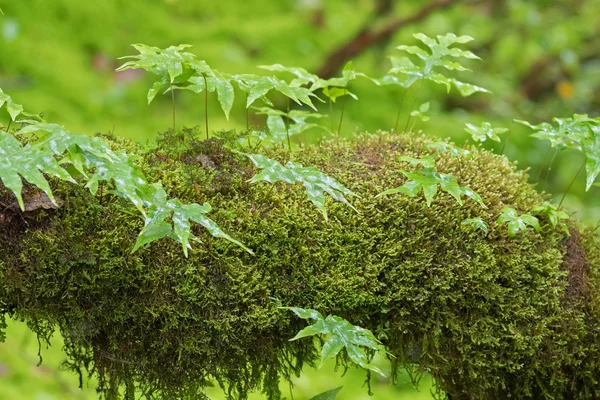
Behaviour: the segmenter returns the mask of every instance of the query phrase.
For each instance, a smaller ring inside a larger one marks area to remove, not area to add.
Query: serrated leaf
[[[454,78],[447,77],[435,69],[442,68],[452,71],[469,71],[469,69],[463,66],[458,62],[447,57],[457,58],[480,59],[476,55],[469,51],[463,50],[452,46],[456,44],[464,44],[474,39],[468,36],[457,36],[451,33],[444,35],[438,35],[436,39],[431,38],[422,33],[412,35],[422,42],[429,48],[430,52],[424,50],[417,46],[398,46],[397,49],[416,56],[423,61],[423,67],[417,67],[408,57],[398,58],[392,58],[392,68],[389,73],[394,74],[402,73],[408,75],[413,82],[418,79],[429,80],[435,83],[446,86],[448,92],[453,85],[462,96],[469,96],[477,92],[490,92],[487,90],[478,86],[460,81]]]
[[[475,217],[477,218],[473,218],[462,220],[461,225],[471,226],[475,229],[477,229],[481,230],[486,233],[488,232],[488,226],[486,222],[480,217]]]
[[[248,94],[246,108],[249,108],[256,100],[265,98],[268,93],[273,90],[279,92],[300,105],[304,104],[307,105],[316,111],[314,104],[312,102],[311,98],[319,98],[307,88],[293,86],[282,80],[268,76],[261,76],[249,74],[243,75],[236,75],[235,78],[241,90]]]
[[[499,134],[507,132],[509,130],[506,128],[493,128],[489,122],[484,122],[479,127],[469,123],[466,124],[465,131],[470,134],[474,141],[484,142],[489,139],[497,142],[501,142]]]
[[[15,103],[10,96],[5,93],[0,88],[0,108],[6,106],[7,111],[14,122],[18,116],[22,113],[24,109],[22,105]]]
[[[49,184],[43,174],[47,174],[66,181],[75,182],[69,173],[64,169],[60,165],[52,155],[42,151],[30,145],[23,146],[14,136],[4,131],[0,131],[0,179],[6,187],[14,193],[21,209],[24,211],[25,207],[22,196],[23,179],[41,189],[56,206],[57,204]]]
[[[560,222],[562,225],[562,220],[569,220],[569,215],[565,212],[559,209],[555,206],[547,202],[542,205],[537,205],[532,208],[532,212],[538,215],[543,215],[547,216],[552,226],[552,227],[556,227]]]
[[[357,211],[347,200],[345,196],[352,195],[356,195],[333,178],[325,174],[313,167],[305,167],[295,164],[290,161],[284,166],[278,162],[260,154],[244,154],[262,171],[248,181],[252,183],[263,181],[274,183],[281,181],[290,184],[294,184],[301,183],[305,187],[308,198],[319,210],[327,221],[328,218],[325,206],[325,192],[336,200],[342,202]]]
[[[330,315],[325,318],[319,313],[314,310],[307,310],[295,308],[289,308],[293,311],[301,318],[314,320],[314,323],[301,331],[306,333],[296,335],[292,340],[297,340],[301,338],[317,335],[327,335],[327,338],[322,348],[320,365],[322,366],[325,361],[335,357],[345,348],[349,359],[357,365],[365,369],[370,370],[385,376],[381,370],[369,363],[369,358],[364,348],[376,351],[385,351],[382,345],[369,330],[353,325],[344,319],[339,317]]]
[[[137,239],[132,253],[136,251],[142,246],[164,237],[168,237],[181,243],[185,255],[187,258],[190,241],[196,238],[191,231],[191,221],[199,224],[206,228],[212,236],[225,239],[241,247],[252,255],[252,251],[239,242],[228,235],[213,221],[206,216],[213,208],[207,203],[200,205],[195,203],[191,204],[184,204],[178,199],[168,199],[166,193],[160,184],[154,184],[149,186],[143,195],[144,205],[148,208],[147,215],[144,219],[144,226]]]
[[[319,394],[311,398],[310,400],[335,400],[336,397],[342,388],[342,386],[335,388]]]
[[[487,208],[480,196],[470,188],[458,185],[455,177],[449,174],[440,173],[435,169],[435,165],[431,166],[435,156],[429,156],[419,159],[404,156],[399,158],[414,165],[421,164],[426,165],[426,167],[417,172],[401,171],[409,180],[401,186],[396,188],[390,189],[378,194],[376,197],[398,193],[402,193],[411,197],[415,197],[422,189],[428,207],[430,207],[433,200],[438,191],[438,187],[452,196],[461,205],[463,204],[461,196],[465,195],[478,203],[483,208]]]
[[[571,148],[582,151],[582,142],[593,133],[592,126],[597,124],[598,121],[588,117],[588,114],[575,114],[570,118],[554,118],[553,120],[558,126],[553,126],[552,124],[545,122],[535,125],[523,120],[513,120],[516,122],[527,126],[536,131],[530,136],[543,140],[548,140],[552,147],[565,148]]]
[[[449,152],[453,156],[470,156],[471,152],[467,150],[460,148],[453,144],[445,142],[440,141],[427,144],[426,147],[429,150],[433,150],[440,154],[445,152]]]
[[[506,223],[508,227],[508,233],[510,237],[514,237],[518,232],[524,232],[527,230],[527,226],[532,226],[536,231],[540,232],[541,228],[539,224],[539,220],[532,215],[526,214],[519,215],[515,209],[508,207],[504,207],[501,211],[501,213],[497,220],[497,223]]]

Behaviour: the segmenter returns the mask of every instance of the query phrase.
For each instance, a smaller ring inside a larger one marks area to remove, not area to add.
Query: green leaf
[[[272,144],[279,144],[286,140],[288,133],[291,137],[300,134],[309,129],[317,127],[322,128],[320,125],[306,121],[309,119],[325,117],[322,114],[309,112],[301,110],[292,110],[288,113],[280,110],[269,107],[254,107],[258,115],[267,115],[267,127],[270,134],[261,139]],[[289,124],[287,126],[284,118],[288,118]]]
[[[470,156],[471,152],[467,150],[458,147],[454,144],[441,141],[430,143],[426,145],[426,149],[435,151],[439,154],[443,153],[448,152],[454,157],[459,156]]]
[[[463,50],[452,46],[456,44],[464,44],[474,39],[468,36],[457,36],[451,33],[444,35],[438,35],[436,39],[431,38],[422,33],[412,35],[423,43],[429,48],[429,52],[417,46],[410,46],[402,45],[397,47],[397,49],[418,57],[423,63],[422,67],[417,66],[408,57],[396,58],[392,58],[392,68],[388,74],[395,74],[402,73],[409,77],[407,83],[408,87],[418,79],[428,80],[446,86],[448,92],[453,85],[457,89],[462,96],[469,96],[477,92],[490,92],[481,87],[460,81],[454,78],[447,77],[435,69],[441,68],[448,70],[461,72],[470,70],[453,59],[457,58],[480,59],[476,55],[469,51]]]
[[[318,76],[308,72],[308,71],[303,68],[293,67],[286,67],[280,64],[276,64],[272,65],[262,65],[258,67],[260,68],[275,72],[287,72],[292,74],[298,77],[289,84],[295,86],[302,86],[309,83],[314,83],[321,80]]]
[[[369,358],[365,349],[377,351],[385,351],[382,345],[369,330],[353,325],[344,319],[339,317],[330,315],[325,318],[315,310],[307,310],[296,308],[286,308],[291,310],[302,319],[309,319],[314,320],[313,324],[304,329],[291,340],[297,340],[301,338],[317,335],[326,335],[326,340],[322,346],[320,368],[326,360],[336,357],[342,349],[345,349],[349,359],[357,365],[365,369],[373,371],[383,376],[385,376],[381,370],[375,366],[369,363]]]
[[[558,126],[553,126],[552,124],[545,122],[537,125],[533,125],[527,121],[519,120],[515,120],[515,122],[525,125],[536,131],[530,136],[543,140],[549,140],[552,147],[565,148],[571,148],[582,151],[582,142],[592,134],[592,126],[598,124],[598,121],[590,118],[585,114],[575,114],[570,118],[554,118],[553,120]]]
[[[558,226],[568,235],[570,236],[570,232],[568,226],[563,220],[569,220],[569,215],[565,212],[561,210],[558,210],[557,206],[551,204],[546,202],[542,205],[538,205],[533,207],[532,212],[537,215],[543,215],[547,216],[552,226],[552,227],[556,228]]]
[[[508,226],[508,233],[510,237],[514,237],[517,233],[526,231],[528,226],[533,227],[538,233],[541,229],[539,224],[539,220],[535,217],[529,214],[525,214],[519,215],[515,209],[508,207],[504,207],[501,211],[501,213],[497,220],[497,223],[506,223]]]
[[[465,131],[470,134],[474,141],[484,142],[488,139],[498,142],[502,142],[498,135],[506,132],[509,130],[506,128],[493,128],[489,122],[483,122],[481,126],[478,127],[472,124],[466,124]]]
[[[403,161],[408,163],[413,166],[417,166],[421,165],[426,168],[435,168],[435,162],[436,156],[431,155],[419,158],[415,158],[407,156],[402,156],[398,157],[398,161]]]
[[[10,96],[6,94],[0,88],[0,108],[6,106],[7,111],[14,122],[18,116],[22,113],[24,109],[22,105],[15,103]]]
[[[475,217],[477,218],[472,218],[463,220],[460,225],[470,226],[474,228],[474,229],[478,229],[481,230],[486,233],[488,232],[488,226],[486,222],[480,217]]]
[[[345,204],[357,211],[347,200],[345,196],[354,194],[333,178],[321,172],[317,169],[313,167],[305,167],[295,164],[290,161],[284,166],[278,162],[260,154],[244,154],[262,171],[248,181],[253,183],[261,181],[266,181],[270,183],[275,183],[281,181],[290,184],[302,183],[306,190],[307,195],[309,199],[319,210],[327,221],[328,218],[325,206],[325,192],[336,200]]]
[[[335,388],[319,394],[311,398],[310,400],[335,400],[336,397],[339,392],[342,388],[342,386]]]
[[[44,173],[66,181],[75,182],[69,173],[64,169],[60,165],[52,155],[28,144],[24,146],[12,135],[4,131],[0,131],[0,179],[3,183],[5,187],[12,191],[16,197],[21,210],[25,209],[21,192],[23,187],[22,178],[34,185],[44,192],[55,205],[57,204],[55,200],[49,184],[43,174]]]
[[[186,257],[188,256],[188,250],[191,246],[189,241],[196,238],[191,231],[190,221],[198,223],[207,229],[212,236],[225,239],[241,247],[248,252],[252,254],[251,250],[246,247],[240,242],[234,239],[221,230],[217,224],[206,216],[212,209],[208,202],[201,206],[195,203],[191,204],[184,204],[176,198],[168,200],[166,193],[161,184],[154,184],[149,186],[144,195],[144,204],[148,209],[147,215],[144,219],[144,226],[137,239],[132,253],[136,251],[142,246],[164,237],[169,237],[181,243]],[[167,222],[168,218],[172,222]]]
[[[420,119],[425,122],[429,120],[429,117],[424,115],[424,113],[428,111],[430,106],[430,102],[422,103],[418,110],[414,110],[409,114],[414,117],[418,117]]]
[[[131,59],[116,69],[122,71],[130,69],[143,69],[157,76],[157,80],[149,91],[147,96],[149,104],[153,100],[162,88],[172,85],[178,82],[185,82],[192,74],[191,64],[195,59],[195,55],[182,51],[192,46],[184,44],[176,46],[171,46],[165,49],[141,44],[134,44],[133,47],[140,53],[137,55],[121,57],[120,59]]]
[[[455,177],[449,174],[439,173],[432,164],[434,156],[430,156],[419,159],[404,156],[399,158],[414,165],[419,163],[426,166],[418,172],[401,171],[409,180],[400,187],[386,190],[375,197],[398,193],[402,193],[411,197],[415,197],[422,189],[428,207],[430,207],[433,200],[438,191],[438,187],[452,196],[461,205],[463,204],[461,196],[465,195],[478,203],[482,208],[486,208],[481,197],[470,188],[459,186]]]
[[[279,92],[300,105],[304,104],[316,110],[311,98],[318,98],[314,93],[303,87],[297,87],[277,78],[266,76],[260,76],[249,74],[236,75],[235,79],[241,90],[247,93],[248,97],[246,107],[249,108],[257,99],[264,99],[267,94],[273,90]]]
[[[586,192],[591,188],[600,172],[600,128],[598,129],[593,129],[591,137],[582,140],[582,150],[587,157],[586,166]]]

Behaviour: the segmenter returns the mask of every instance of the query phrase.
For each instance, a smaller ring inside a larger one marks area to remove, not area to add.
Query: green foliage
[[[570,235],[569,229],[567,225],[563,220],[568,220],[569,216],[565,211],[560,210],[554,205],[547,202],[541,205],[536,205],[532,208],[532,212],[536,215],[545,215],[549,220],[552,226],[552,227],[556,228],[558,226],[568,235]]]
[[[304,309],[296,307],[284,307],[293,312],[299,317],[306,320],[314,320],[313,324],[308,326],[297,333],[295,337],[289,340],[296,340],[317,335],[325,335],[326,339],[322,347],[319,369],[327,359],[335,358],[341,350],[345,350],[348,357],[353,363],[362,368],[373,371],[383,376],[386,376],[379,368],[372,364],[370,360],[372,357],[367,354],[365,348],[374,351],[380,351],[385,352],[384,347],[375,337],[371,331],[351,324],[344,319],[333,315],[329,315],[325,318],[322,314],[315,310],[311,309]]]
[[[442,154],[446,152],[450,153],[454,157],[460,156],[467,157],[471,155],[471,151],[457,147],[455,144],[442,141],[436,141],[426,145],[426,149],[435,151],[439,154]]]
[[[295,136],[313,128],[322,127],[315,123],[309,122],[306,120],[324,118],[322,114],[300,110],[291,110],[287,112],[268,107],[255,108],[258,115],[267,115],[267,119],[266,123],[268,130],[268,135],[261,134],[260,139],[272,144],[281,144],[289,136]]]
[[[273,105],[266,97],[269,92],[274,91],[278,92],[300,105],[304,104],[316,110],[311,98],[318,98],[314,93],[303,87],[299,87],[282,80],[269,76],[261,76],[250,74],[235,75],[240,89],[247,93],[246,108],[249,108],[256,100],[261,99],[268,105]]]
[[[179,89],[188,90],[198,94],[204,92],[208,86],[208,92],[216,92],[221,107],[228,120],[235,98],[235,92],[232,82],[237,82],[236,77],[232,75],[213,69],[203,60],[193,60],[190,64],[190,68],[194,71],[194,75],[181,85],[174,86],[173,89]]]
[[[211,204],[205,203],[201,206],[197,204],[184,204],[177,199],[167,199],[167,195],[163,188],[160,184],[154,184],[148,187],[148,191],[144,197],[152,200],[144,202],[148,210],[147,215],[144,220],[144,227],[138,237],[132,252],[144,245],[159,239],[167,237],[171,238],[182,244],[186,258],[191,247],[189,239],[196,239],[191,230],[190,221],[196,222],[206,228],[212,236],[223,238],[241,247],[249,253],[253,252],[240,242],[227,235],[215,222],[205,216],[212,210]]]
[[[319,394],[311,398],[310,400],[334,400],[337,396],[337,395],[342,388],[342,386],[335,388]]]
[[[539,232],[541,228],[540,227],[539,220],[535,217],[527,213],[519,215],[517,211],[513,208],[509,207],[504,207],[501,211],[501,213],[497,220],[497,223],[506,223],[508,226],[508,233],[510,237],[514,237],[518,232],[527,232],[527,226],[533,227],[537,231]]]
[[[171,46],[165,49],[141,44],[134,44],[133,46],[139,53],[139,55],[121,57],[120,59],[132,59],[119,67],[116,71],[123,71],[129,69],[143,69],[152,73],[157,76],[157,80],[149,91],[147,96],[149,105],[159,92],[166,87],[175,83],[186,82],[191,75],[192,71],[189,64],[196,58],[193,54],[182,51],[192,46],[184,44],[176,46]]]
[[[82,187],[56,181],[55,195],[68,201],[58,212],[24,215],[32,227],[22,232],[19,216],[0,226],[0,280],[0,309],[9,303],[42,339],[57,326],[64,338],[69,370],[96,375],[100,384],[97,390],[109,400],[114,400],[129,387],[143,388],[159,399],[193,400],[217,379],[231,398],[245,399],[250,391],[263,391],[266,399],[281,399],[280,382],[301,373],[303,366],[318,364],[321,350],[317,340],[286,341],[307,325],[303,321],[276,308],[283,303],[319,310],[323,316],[338,315],[376,334],[391,355],[391,377],[408,366],[418,378],[421,372],[432,371],[439,386],[450,394],[469,393],[476,398],[544,398],[543,392],[562,399],[572,394],[573,384],[581,388],[579,399],[594,399],[598,366],[596,358],[598,338],[594,325],[599,311],[587,298],[596,299],[597,276],[590,276],[590,286],[570,287],[565,261],[580,253],[594,269],[600,262],[598,242],[586,230],[567,239],[560,230],[549,229],[511,241],[505,229],[490,229],[491,237],[459,225],[462,220],[479,214],[488,221],[505,206],[526,211],[545,200],[507,158],[473,147],[471,157],[438,156],[438,169],[460,172],[460,182],[481,194],[489,210],[481,211],[475,203],[460,207],[450,198],[428,209],[424,201],[406,196],[373,200],[373,195],[398,183],[398,170],[406,166],[398,157],[419,155],[434,140],[422,135],[365,135],[356,140],[329,139],[294,154],[294,163],[314,166],[334,177],[358,195],[352,201],[360,215],[337,201],[327,205],[330,222],[325,224],[316,207],[307,204],[305,190],[300,184],[275,190],[269,185],[248,185],[253,163],[223,147],[221,139],[200,140],[188,131],[168,132],[150,149],[124,141],[105,139],[113,150],[142,155],[139,164],[150,182],[162,182],[165,191],[186,204],[212,204],[215,223],[256,252],[253,256],[221,239],[190,248],[186,259],[178,242],[164,239],[130,254],[141,224],[137,213],[123,212],[123,201],[101,201]],[[279,160],[290,156],[282,146],[263,149],[269,158]],[[538,376],[553,376],[557,379],[540,381]],[[342,350],[337,360],[349,362]],[[94,372],[84,370],[94,360]],[[4,202],[7,190],[0,192],[0,201]]]
[[[418,117],[421,121],[425,122],[430,120],[430,117],[424,114],[429,110],[430,105],[428,101],[425,103],[421,104],[418,110],[415,110],[411,111],[410,115],[414,117]]]
[[[483,122],[481,126],[476,126],[467,122],[466,126],[465,131],[470,134],[473,140],[480,142],[484,142],[489,139],[498,142],[502,141],[498,135],[506,132],[509,130],[506,128],[492,128],[492,125],[488,122]]]
[[[18,131],[16,135],[31,137],[32,142],[24,145],[11,135],[0,130],[0,153],[3,157],[0,161],[0,178],[6,187],[15,194],[22,210],[25,208],[21,193],[23,186],[21,177],[41,190],[56,204],[50,185],[42,172],[63,180],[77,183],[69,173],[60,164],[69,163],[86,179],[86,186],[95,196],[101,183],[106,182],[112,184],[111,193],[128,200],[143,214],[145,226],[139,236],[133,251],[150,242],[165,237],[169,237],[181,243],[186,254],[189,247],[189,239],[194,237],[188,220],[200,223],[214,236],[223,238],[250,251],[239,242],[223,232],[216,223],[203,215],[211,211],[210,205],[183,204],[177,199],[167,200],[165,192],[159,184],[149,185],[144,174],[136,162],[136,157],[121,151],[112,151],[106,143],[98,137],[92,138],[85,135],[73,134],[59,125],[33,121],[26,121],[27,125]],[[172,218],[174,229],[165,219]],[[59,164],[55,157],[60,157]]]
[[[409,162],[412,165],[421,164],[425,167],[417,172],[400,171],[409,179],[402,186],[395,188],[386,190],[377,195],[377,197],[392,194],[401,193],[411,197],[417,196],[422,190],[424,194],[428,207],[430,207],[433,200],[438,191],[438,187],[450,194],[461,206],[463,203],[461,196],[464,195],[476,201],[481,207],[486,208],[480,195],[468,187],[460,186],[457,182],[456,177],[449,174],[441,173],[436,170],[434,156],[429,156],[421,159],[416,159],[408,157],[401,157],[400,160]]]
[[[471,218],[463,220],[460,225],[463,225],[470,226],[477,230],[478,229],[486,233],[488,232],[488,224],[480,217],[474,217],[476,218]]]
[[[470,71],[452,58],[481,59],[469,51],[459,49],[451,46],[471,42],[473,38],[466,36],[457,36],[451,33],[444,35],[438,35],[436,40],[427,36],[422,33],[412,35],[423,43],[430,49],[430,53],[417,46],[411,46],[401,45],[396,48],[410,54],[415,55],[423,61],[423,65],[419,67],[412,62],[408,57],[404,57],[400,58],[392,57],[392,68],[389,73],[392,74],[404,73],[408,77],[406,85],[409,86],[418,80],[427,80],[446,86],[448,93],[453,85],[462,96],[469,96],[477,92],[490,92],[481,87],[460,81],[454,78],[449,78],[437,70],[441,67],[451,71]]]
[[[306,190],[306,193],[309,199],[319,210],[325,219],[328,219],[327,211],[325,207],[325,193],[327,193],[337,201],[341,202],[356,210],[347,200],[344,196],[353,195],[355,194],[333,178],[323,173],[314,167],[307,167],[288,161],[285,166],[274,160],[260,154],[245,154],[261,171],[248,182],[253,182],[266,181],[273,184],[280,181],[290,184],[302,183]]]
[[[600,119],[594,119],[590,118],[585,114],[575,114],[570,118],[553,118],[558,127],[546,122],[537,125],[533,125],[526,121],[514,120],[537,131],[530,136],[549,141],[552,147],[573,149],[581,151],[586,157],[586,192],[590,189],[600,172]]]
[[[14,102],[10,96],[5,93],[0,88],[0,108],[5,106],[12,120],[15,121],[18,116],[23,112],[23,106]]]
[[[68,172],[50,155],[36,147],[28,144],[23,146],[14,136],[4,131],[0,131],[0,178],[3,184],[14,193],[22,210],[26,209],[21,194],[23,187],[22,178],[42,190],[55,205],[57,204],[52,192],[50,185],[43,174],[45,173],[60,179],[75,182]]]

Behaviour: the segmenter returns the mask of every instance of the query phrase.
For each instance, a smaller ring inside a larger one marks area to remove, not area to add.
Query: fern
[[[44,173],[66,181],[75,182],[69,173],[64,169],[60,165],[52,155],[28,144],[24,146],[12,135],[4,131],[0,131],[0,179],[6,188],[12,191],[15,195],[21,210],[25,210],[25,206],[22,197],[23,179],[41,189],[55,205],[57,204],[49,184]]]
[[[446,152],[450,153],[453,157],[462,156],[467,157],[471,155],[471,152],[465,149],[460,148],[453,144],[447,142],[441,141],[430,143],[426,145],[426,149],[436,151],[439,155]]]
[[[344,196],[355,195],[336,180],[313,167],[305,167],[295,164],[290,161],[284,166],[278,162],[260,154],[245,154],[256,166],[263,170],[248,181],[253,183],[261,181],[266,181],[270,183],[275,183],[281,181],[290,184],[302,183],[306,190],[307,195],[309,199],[319,210],[325,219],[329,219],[327,213],[325,206],[325,192],[336,200],[345,204],[357,211],[347,200]]]
[[[326,340],[322,347],[320,364],[319,368],[329,359],[336,357],[344,348],[348,357],[353,363],[364,369],[375,372],[385,377],[385,374],[377,367],[371,364],[365,348],[374,351],[380,351],[385,352],[383,345],[376,339],[372,332],[363,328],[353,325],[344,319],[336,316],[330,315],[324,318],[322,314],[315,310],[292,307],[282,307],[293,312],[299,317],[306,320],[313,320],[314,323],[300,331],[291,341],[313,336],[318,335],[326,335]]]
[[[100,181],[111,183],[113,187],[112,194],[128,200],[142,213],[145,225],[137,240],[133,252],[143,245],[164,237],[169,237],[181,243],[187,256],[191,234],[190,220],[198,223],[205,227],[213,236],[223,238],[251,252],[239,242],[223,232],[216,223],[205,216],[211,210],[210,205],[184,204],[175,198],[168,201],[160,184],[149,184],[140,168],[136,165],[134,157],[122,152],[113,152],[102,139],[73,134],[59,125],[33,121],[24,121],[27,125],[16,133],[20,136],[28,136],[31,142],[23,146],[15,137],[0,130],[0,178],[6,187],[14,193],[22,209],[24,205],[21,194],[22,186],[22,178],[41,189],[55,203],[51,189],[43,173],[68,181],[76,183],[72,176],[59,164],[71,164],[85,179],[86,185],[93,194],[97,192]],[[164,220],[172,219],[173,225]],[[55,157],[60,157],[60,162]]]
[[[537,215],[545,215],[549,220],[552,226],[552,227],[556,228],[558,225],[567,235],[571,235],[570,234],[567,224],[562,220],[568,220],[569,216],[566,212],[559,210],[556,206],[549,203],[545,203],[542,205],[538,205],[533,207],[532,212]]]
[[[409,179],[402,186],[384,191],[375,197],[393,194],[400,193],[413,197],[417,196],[422,190],[426,200],[427,206],[430,207],[433,200],[438,191],[438,187],[450,194],[461,205],[463,204],[462,195],[466,196],[477,202],[483,208],[487,208],[479,194],[468,187],[459,186],[455,177],[451,175],[438,172],[435,167],[435,156],[428,156],[423,158],[417,159],[409,157],[400,157],[400,160],[409,162],[412,166],[420,164],[424,166],[419,172],[400,171]]]
[[[207,202],[202,205],[196,204],[184,204],[178,199],[167,199],[167,195],[161,184],[148,185],[144,197],[144,204],[148,209],[147,215],[144,219],[144,227],[137,239],[132,252],[144,245],[156,240],[166,237],[172,238],[182,244],[183,250],[186,257],[188,256],[188,251],[191,247],[190,240],[196,239],[191,230],[190,221],[196,222],[206,228],[212,236],[223,238],[241,247],[248,252],[253,254],[251,250],[246,247],[240,242],[227,235],[215,222],[205,216],[213,209]]]
[[[141,44],[133,44],[132,46],[140,53],[137,55],[120,57],[119,59],[133,59],[117,68],[117,72],[129,69],[143,69],[152,73],[157,76],[158,80],[154,83],[147,96],[149,104],[164,87],[180,82],[185,82],[192,75],[193,71],[190,65],[195,59],[195,55],[182,51],[192,46],[191,45],[183,44],[176,46],[171,46],[165,49]]]
[[[539,224],[539,220],[535,217],[527,213],[519,215],[515,209],[508,207],[504,207],[501,211],[501,213],[497,220],[497,223],[506,223],[508,227],[508,233],[510,237],[514,237],[518,233],[527,231],[527,226],[533,227],[536,231],[540,232],[541,228]]]
[[[322,114],[300,110],[291,110],[287,112],[268,107],[255,108],[257,114],[267,116],[267,126],[269,134],[262,139],[272,144],[279,144],[288,138],[302,133],[312,128],[322,127],[315,123],[308,122],[309,119],[317,119],[325,117]]]
[[[515,122],[525,125],[536,131],[532,136],[544,140],[550,141],[551,147],[556,147],[559,149],[568,148],[577,150],[582,152],[586,157],[585,165],[586,169],[586,192],[590,189],[600,172],[600,119],[594,119],[590,118],[585,114],[574,114],[573,118],[553,118],[557,126],[545,122],[538,125],[533,125],[526,121],[519,120],[515,120]]]
[[[0,108],[5,107],[10,116],[12,121],[16,121],[16,118],[22,113],[24,109],[22,105],[15,103],[10,96],[5,93],[0,88]]]
[[[473,218],[462,220],[461,225],[469,226],[477,230],[480,230],[487,234],[488,230],[488,224],[480,217],[475,217],[477,218]]]
[[[466,124],[465,131],[470,134],[473,140],[480,142],[484,142],[489,139],[497,142],[501,142],[501,138],[497,135],[507,132],[509,130],[506,128],[493,128],[489,122],[483,122],[481,126],[476,126],[470,123]]]
[[[444,35],[438,35],[437,40],[429,37],[422,33],[412,35],[426,45],[430,49],[430,53],[417,46],[411,46],[401,45],[396,48],[400,50],[416,56],[423,61],[423,66],[417,66],[407,57],[398,58],[392,57],[392,68],[388,74],[396,74],[401,73],[407,75],[407,79],[404,84],[408,87],[418,80],[428,80],[438,84],[446,85],[448,93],[453,85],[462,96],[468,96],[478,92],[490,92],[483,88],[448,77],[438,71],[439,67],[452,71],[470,71],[459,63],[453,60],[456,58],[481,59],[471,52],[450,46],[457,44],[462,44],[470,42],[474,39],[466,35],[458,37],[451,33]]]

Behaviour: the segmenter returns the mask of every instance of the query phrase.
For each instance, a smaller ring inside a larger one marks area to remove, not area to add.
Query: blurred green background
[[[429,134],[451,138],[459,144],[469,140],[463,125],[488,121],[513,130],[505,153],[523,168],[531,168],[532,182],[543,166],[548,144],[530,138],[528,129],[511,123],[512,119],[523,119],[536,123],[579,113],[600,114],[600,0],[162,0],[0,0],[4,15],[0,17],[0,87],[31,112],[44,112],[47,120],[67,126],[73,133],[113,132],[140,141],[152,140],[158,132],[170,127],[171,107],[169,96],[159,97],[148,107],[145,96],[153,77],[138,71],[115,72],[119,57],[135,53],[129,44],[140,43],[161,47],[184,43],[193,45],[191,51],[214,67],[228,73],[265,73],[255,66],[275,63],[337,74],[347,57],[337,61],[330,55],[342,48],[350,49],[356,69],[374,76],[384,75],[390,67],[387,55],[401,55],[394,46],[417,44],[412,34],[420,31],[430,36],[452,32],[477,39],[466,46],[484,60],[467,63],[474,72],[462,77],[493,92],[462,98],[454,91],[447,95],[441,86],[425,84],[420,91],[410,91],[403,103],[402,124],[410,111],[410,104],[430,101],[432,120],[417,126]],[[43,350],[44,364],[37,368],[37,341],[22,324],[11,322],[6,343],[0,345],[0,399],[95,399],[93,380],[81,392],[77,388],[77,377],[60,370],[62,358],[60,337],[56,336],[51,348]],[[397,87],[376,87],[365,80],[355,82],[351,88],[360,100],[347,102],[342,134],[348,136],[361,131],[390,130],[394,125],[403,90]],[[366,399],[367,388],[361,388],[365,374],[352,370],[343,378],[330,365],[319,371],[309,371],[295,384],[294,397],[302,399],[343,384],[339,399]],[[566,200],[567,209],[585,223],[594,225],[600,217],[600,187],[585,193],[582,174]],[[551,171],[538,187],[558,199],[583,160],[577,153],[560,152]],[[375,399],[430,399],[431,380],[424,379],[417,393],[405,375],[394,388],[383,382],[374,383]],[[176,93],[178,126],[203,124],[203,98],[189,93]],[[211,129],[245,128],[243,101],[236,101],[230,122],[223,117],[215,98],[209,104]],[[263,125],[262,118],[252,117],[252,125]],[[321,131],[312,131],[309,138],[316,140]],[[213,399],[221,396],[216,390],[208,392]],[[0,114],[0,123],[5,124],[9,117]]]

